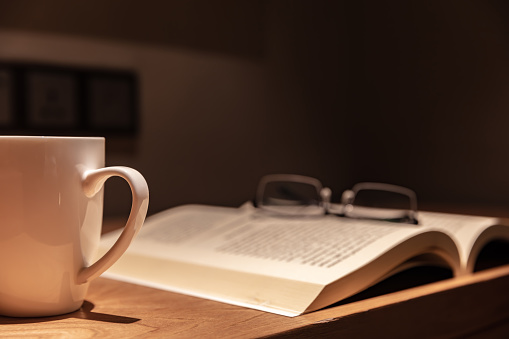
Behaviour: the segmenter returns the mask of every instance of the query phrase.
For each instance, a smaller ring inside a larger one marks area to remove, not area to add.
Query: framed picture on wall
[[[78,127],[80,120],[78,106],[78,96],[77,79],[75,75],[71,72],[52,70],[29,70],[26,74],[26,95],[25,99],[26,109],[26,126],[29,127],[51,129],[73,129]]]
[[[0,127],[10,127],[14,122],[14,78],[13,73],[8,67],[4,67],[0,66]]]
[[[90,130],[98,131],[106,131],[112,133],[131,133],[135,131],[137,126],[136,83],[136,79],[133,74],[121,73],[101,73],[88,75],[86,89],[87,94],[88,110],[87,117]]]
[[[134,137],[138,128],[138,83],[136,71],[129,70],[91,68],[83,66],[78,66],[16,62],[10,63],[0,61],[0,128],[4,134],[16,134],[39,135],[44,134],[67,135],[90,135]]]

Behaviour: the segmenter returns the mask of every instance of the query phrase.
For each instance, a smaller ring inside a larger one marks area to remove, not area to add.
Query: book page
[[[419,212],[419,222],[424,227],[438,229],[450,235],[456,243],[460,252],[461,265],[465,268],[467,264],[470,253],[475,242],[479,235],[489,227],[498,224],[500,220],[496,218],[476,216],[463,215],[429,212]]]
[[[271,217],[257,213],[254,208],[247,206],[240,208],[229,208],[193,205],[176,208],[149,218],[138,236],[128,250],[130,252],[205,266],[322,284],[326,284],[350,273],[370,262],[392,247],[423,231],[420,226],[344,218],[330,215],[318,217],[300,218],[287,218]],[[113,243],[117,234],[111,234],[103,238],[102,247],[107,248]]]
[[[450,238],[428,227],[379,221],[344,218],[331,215],[292,218],[273,217],[260,213],[250,203],[238,208],[233,208],[193,205],[177,207],[149,217],[140,232],[126,252],[104,275],[111,278],[289,316],[294,316],[310,310],[310,305],[320,308],[360,291],[387,275],[410,257],[442,248],[452,257],[457,256],[457,250]],[[114,243],[120,234],[121,230],[102,236],[99,255],[105,253]],[[323,293],[325,288],[334,287],[334,293]],[[453,258],[450,265],[457,266],[458,259]]]

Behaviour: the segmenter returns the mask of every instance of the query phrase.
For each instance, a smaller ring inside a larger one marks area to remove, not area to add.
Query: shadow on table
[[[72,318],[79,319],[83,319],[111,323],[130,324],[138,321],[141,319],[122,316],[93,312],[94,304],[90,302],[85,301],[80,309],[74,312],[56,316],[42,317],[24,318],[0,316],[0,324],[17,324],[40,323],[53,321]]]

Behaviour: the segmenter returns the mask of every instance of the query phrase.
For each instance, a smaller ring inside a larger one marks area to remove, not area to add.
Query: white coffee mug
[[[90,281],[100,275],[121,256],[141,227],[147,214],[149,193],[145,178],[136,170],[126,167],[104,167],[105,149],[105,138],[60,137],[0,136],[0,315],[25,317],[57,315],[71,312],[80,308],[84,300]],[[110,176],[120,176],[129,183],[132,193],[131,213],[121,236],[111,249],[101,258],[94,263],[101,233],[103,204],[103,185]]]

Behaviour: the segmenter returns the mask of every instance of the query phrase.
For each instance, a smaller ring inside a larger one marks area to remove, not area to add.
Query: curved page
[[[148,218],[145,225],[126,253],[105,275],[114,278],[286,315],[302,314],[328,284],[338,281],[372,262],[386,252],[418,234],[429,231],[429,227],[326,216],[309,218],[281,218],[264,216],[255,212],[252,206],[246,205],[240,208],[231,208],[190,205],[171,209]],[[103,251],[110,247],[118,236],[118,232],[104,235],[101,245]],[[384,263],[388,270],[408,259],[408,253],[400,253],[396,263]],[[380,276],[369,277],[373,282],[389,272],[376,271]]]

